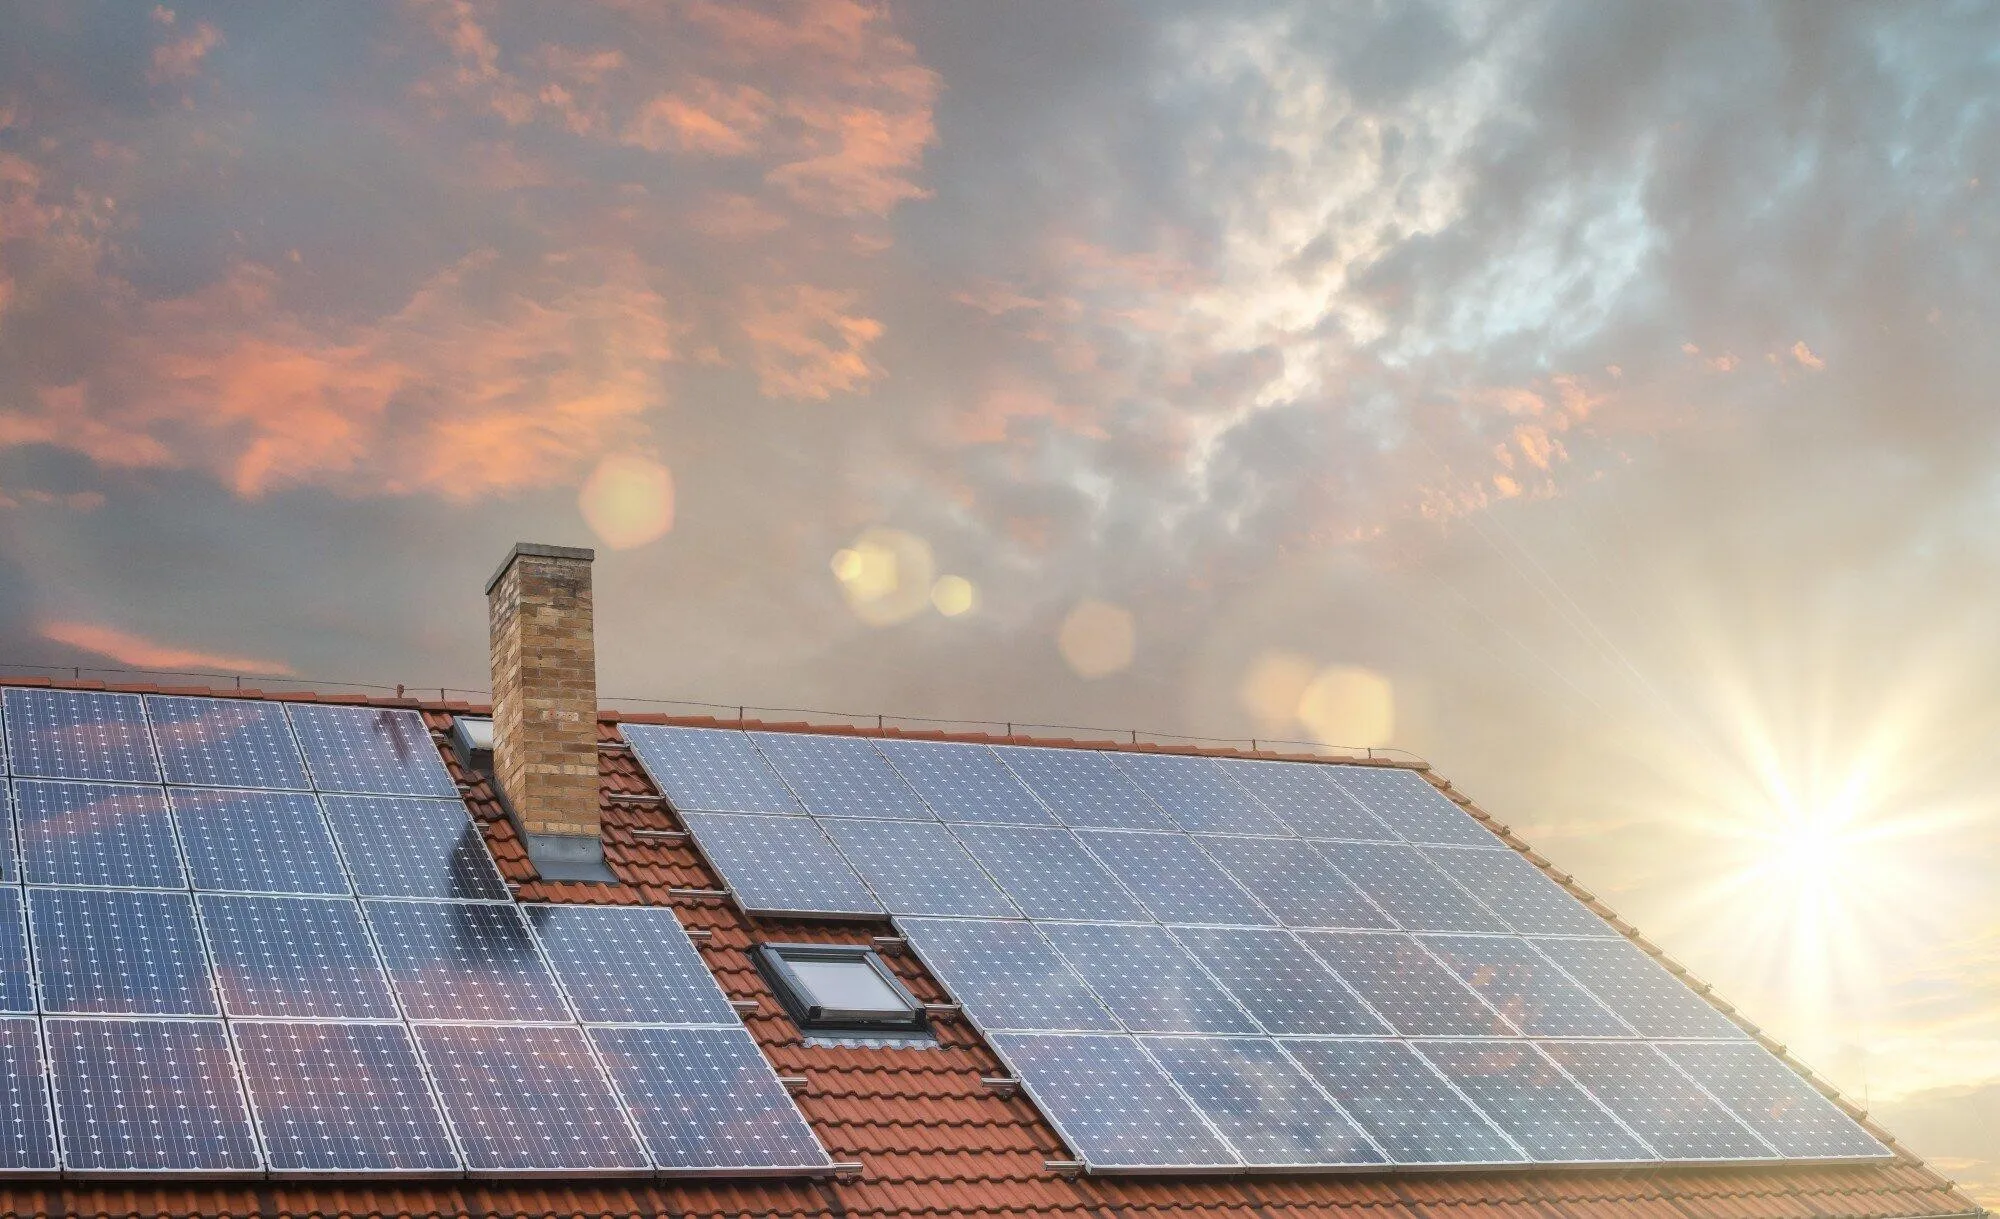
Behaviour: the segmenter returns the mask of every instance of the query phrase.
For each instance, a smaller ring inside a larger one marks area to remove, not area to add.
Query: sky
[[[1974,4],[921,2],[492,4],[0,4],[0,661],[484,689],[484,580],[516,540],[595,546],[601,693],[618,706],[664,700],[1401,748],[1423,757],[1987,1202],[2000,1200],[2000,671],[2000,9]]]

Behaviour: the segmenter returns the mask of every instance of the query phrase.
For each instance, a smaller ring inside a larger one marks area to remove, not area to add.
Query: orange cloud
[[[50,641],[75,647],[135,668],[181,671],[212,670],[290,676],[295,671],[283,662],[202,651],[159,642],[113,628],[78,622],[59,621],[42,624],[40,635]]]
[[[1813,352],[1804,341],[1800,340],[1790,349],[1793,357],[1802,366],[1816,371],[1821,370],[1826,366],[1824,360]]]
[[[674,150],[730,157],[747,155],[756,150],[758,138],[771,121],[772,101],[766,93],[747,85],[726,86],[710,80],[697,80],[682,92],[658,94],[645,104],[626,127],[622,138],[628,143],[656,152]]]
[[[885,330],[880,322],[857,312],[858,293],[801,285],[750,292],[739,325],[753,348],[752,360],[762,392],[770,396],[818,400],[857,390],[880,374],[866,352]]]
[[[203,21],[184,37],[172,40],[154,48],[147,76],[148,83],[157,85],[190,78],[197,74],[204,59],[223,40],[220,31],[210,23]],[[169,10],[155,8],[155,15],[166,14],[163,24],[172,24],[173,16]]]

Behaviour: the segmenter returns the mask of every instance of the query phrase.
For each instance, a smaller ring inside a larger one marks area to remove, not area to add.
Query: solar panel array
[[[625,737],[742,904],[754,912],[890,917],[1093,1171],[1129,1171],[1879,1159],[1891,1154],[1839,1108],[1641,949],[1412,771],[1391,768],[626,724]]]
[[[6,687],[0,697],[0,1067],[0,1171],[13,1174],[404,1175],[818,1173],[828,1158],[669,909],[516,905],[417,712],[393,709]]]

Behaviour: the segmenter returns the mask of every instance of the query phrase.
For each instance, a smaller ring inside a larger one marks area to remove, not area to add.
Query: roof
[[[1001,1062],[962,1016],[936,1019],[937,1047],[850,1047],[804,1040],[787,1018],[748,955],[753,942],[768,940],[869,944],[881,925],[749,918],[716,893],[722,888],[619,735],[619,723],[629,721],[1134,750],[1166,747],[963,734],[919,733],[603,713],[599,720],[600,797],[607,861],[623,883],[611,886],[536,880],[525,850],[485,779],[462,768],[443,738],[455,714],[484,714],[485,708],[463,703],[10,678],[1,684],[393,706],[421,710],[508,884],[522,901],[668,905],[697,937],[707,962],[731,999],[756,1002],[744,1021],[780,1075],[797,1079],[798,1105],[834,1159],[860,1167],[832,1178],[659,1181],[353,1183],[0,1183],[0,1212],[27,1215],[765,1215],[858,1216],[1036,1215],[1117,1216],[1203,1214],[1219,1217],[1345,1214],[1402,1217],[1476,1214],[1541,1219],[1628,1215],[1675,1219],[1733,1219],[1984,1215],[1984,1210],[1871,1122],[1867,1128],[1898,1152],[1894,1162],[1855,1165],[1417,1172],[1145,1178],[1076,1176],[1053,1164],[1071,1156],[1027,1097],[983,1082],[1004,1072]],[[1412,766],[1650,953],[1659,950],[1426,767]],[[886,958],[917,998],[942,1004],[950,998],[910,952]],[[1180,749],[1221,755],[1279,757],[1268,752]],[[1758,1032],[1758,1041],[1783,1056],[1783,1047]]]

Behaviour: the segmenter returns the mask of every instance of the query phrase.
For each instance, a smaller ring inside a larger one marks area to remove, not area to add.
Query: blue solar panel
[[[166,783],[261,789],[304,790],[311,784],[281,704],[254,700],[148,695],[147,711],[159,751]]]
[[[1367,1009],[1325,965],[1288,932],[1272,929],[1237,928],[1179,929],[1173,933],[1269,1033],[1280,1035],[1385,1035],[1391,1030]]]
[[[1263,909],[1186,835],[1142,832],[1085,831],[1078,834],[1092,853],[1132,891],[1160,922],[1202,924],[1275,925],[1276,920]]]
[[[367,937],[358,905],[348,898],[202,895],[197,902],[209,943],[226,1014],[237,1017],[396,1019],[398,1015],[386,978]]]
[[[58,1168],[56,1141],[48,1099],[49,1089],[37,1020],[16,1018],[0,1020],[0,1173],[47,1173]]]
[[[837,819],[826,819],[820,825],[871,888],[882,905],[893,914],[981,917],[1010,917],[1019,913],[943,824]]]
[[[1244,789],[1232,781],[1213,759],[1186,755],[1150,754],[1112,755],[1115,763],[1185,831],[1278,836],[1290,836],[1291,830]]]
[[[623,736],[659,788],[677,811],[804,813],[802,807],[744,731],[688,728],[627,723],[622,726]]]
[[[1433,847],[1422,850],[1431,862],[1474,894],[1483,904],[1517,932],[1524,934],[1571,935],[1614,937],[1617,933],[1528,859],[1516,852]]]
[[[554,979],[539,954],[527,926],[515,906],[472,903],[368,901],[364,905],[366,917],[405,1013],[414,1020],[565,1021],[571,1018]]]
[[[1430,864],[1415,848],[1406,845],[1321,842],[1316,848],[1374,903],[1408,930],[1504,933],[1508,929],[1446,875]]]
[[[1529,1036],[1576,1037],[1630,1037],[1634,1032],[1523,940],[1510,936],[1420,936],[1424,945],[1519,1030]]]
[[[749,734],[759,751],[770,761],[809,812],[819,815],[934,820],[934,814],[865,738],[811,734],[757,732]]]
[[[36,1009],[34,982],[28,945],[26,914],[20,888],[0,887],[0,1013],[33,1013]]]
[[[254,791],[197,790],[168,789],[175,820],[195,888],[210,891],[318,894],[348,894],[350,886],[317,801],[310,794]]]
[[[956,825],[952,831],[1021,910],[1031,918],[1088,921],[1148,921],[1151,917],[1112,874],[1087,853],[1072,831],[1057,827]]]
[[[1299,835],[1307,837],[1356,840],[1396,840],[1398,835],[1360,806],[1333,781],[1330,765],[1239,759],[1217,759],[1222,770]]]
[[[1367,1131],[1392,1161],[1401,1164],[1487,1164],[1519,1162],[1525,1158],[1494,1126],[1440,1076],[1407,1042],[1359,1041],[1287,1041],[1284,1047],[1329,1094],[1336,1098],[1356,1124]]]
[[[9,763],[15,776],[143,783],[159,783],[161,774],[138,695],[63,690],[8,688],[0,692],[0,703],[4,703]]]
[[[1395,925],[1308,843],[1292,839],[1247,838],[1204,835],[1195,838],[1201,849],[1289,927],[1347,929],[1388,929]]]
[[[1654,1158],[1647,1148],[1528,1042],[1425,1042],[1416,1047],[1533,1159],[1545,1163],[1644,1162]]]
[[[1417,1036],[1484,1036],[1512,1034],[1513,1030],[1462,982],[1406,934],[1385,933],[1302,932],[1298,936],[1401,1034]]]
[[[1760,1046],[1744,1042],[1676,1043],[1658,1047],[1710,1094],[1725,1105],[1783,1155],[1795,1158],[1885,1158],[1893,1154],[1838,1106]]]
[[[450,898],[465,900],[507,899],[510,894],[493,861],[480,832],[459,800],[349,796],[324,796],[323,808],[358,892],[365,896]]]
[[[420,715],[416,711],[386,708],[292,704],[288,711],[316,787],[323,792],[454,797],[459,794]]]
[[[1334,781],[1367,811],[1411,842],[1507,849],[1504,843],[1413,770],[1342,766],[1332,769]]]
[[[926,964],[981,1030],[1117,1031],[1117,1023],[1031,923],[948,919],[899,919],[897,925]]]
[[[684,814],[682,820],[745,910],[770,913],[882,914],[882,907],[810,817],[701,814]]]
[[[17,858],[16,821],[10,784],[0,778],[0,883],[19,883],[20,873]]]
[[[30,921],[41,999],[45,1012],[90,1014],[213,1015],[219,1012],[189,894],[95,890],[29,889]]]
[[[1074,828],[1175,829],[1168,815],[1103,754],[1092,750],[1027,747],[995,747],[997,755],[1063,823]]]
[[[417,1039],[472,1173],[520,1173],[645,1171],[650,1164],[579,1027],[427,1025],[416,1027]]]
[[[402,1025],[247,1022],[234,1025],[245,1078],[273,1173],[429,1174],[455,1171],[461,1165],[420,1066],[409,1032]]]
[[[1156,1168],[1229,1168],[1239,1163],[1185,1097],[1131,1037],[1119,1035],[1002,1033],[991,1038],[995,1047],[1070,1148],[1093,1169],[1114,1171]]]
[[[1643,1037],[1671,1039],[1740,1039],[1748,1036],[1740,1027],[1716,1010],[1630,941],[1620,939],[1535,939],[1533,944]]]
[[[220,1021],[159,1021],[51,1019],[46,1024],[64,1164],[71,1171],[221,1174],[257,1172],[263,1165],[233,1063],[227,1034]]]
[[[1539,1047],[1638,1136],[1663,1160],[1771,1159],[1777,1154],[1755,1133],[1714,1100],[1652,1045],[1630,1042],[1540,1042]]]
[[[1125,1026],[1135,1032],[1251,1034],[1258,1031],[1250,1017],[1201,969],[1192,956],[1161,927],[1041,923],[1040,930]]]
[[[825,1168],[830,1161],[746,1029],[673,1029],[625,1027],[592,1029],[590,1035],[659,1168],[666,1170]]]
[[[1057,824],[1056,819],[1000,760],[990,748],[977,744],[887,739],[875,741],[875,745],[939,818],[947,821],[1010,824]]]
[[[656,907],[601,907],[530,905],[522,909],[583,1022],[603,1023],[738,1024],[738,1017],[671,909]]]
[[[1386,1159],[1294,1062],[1271,1040],[1231,1038],[1143,1038],[1142,1044],[1248,1165],[1261,1167],[1380,1164]]]
[[[24,878],[30,883],[163,888],[184,888],[186,880],[164,793],[160,788],[89,783],[16,781],[14,791],[22,844]]]

